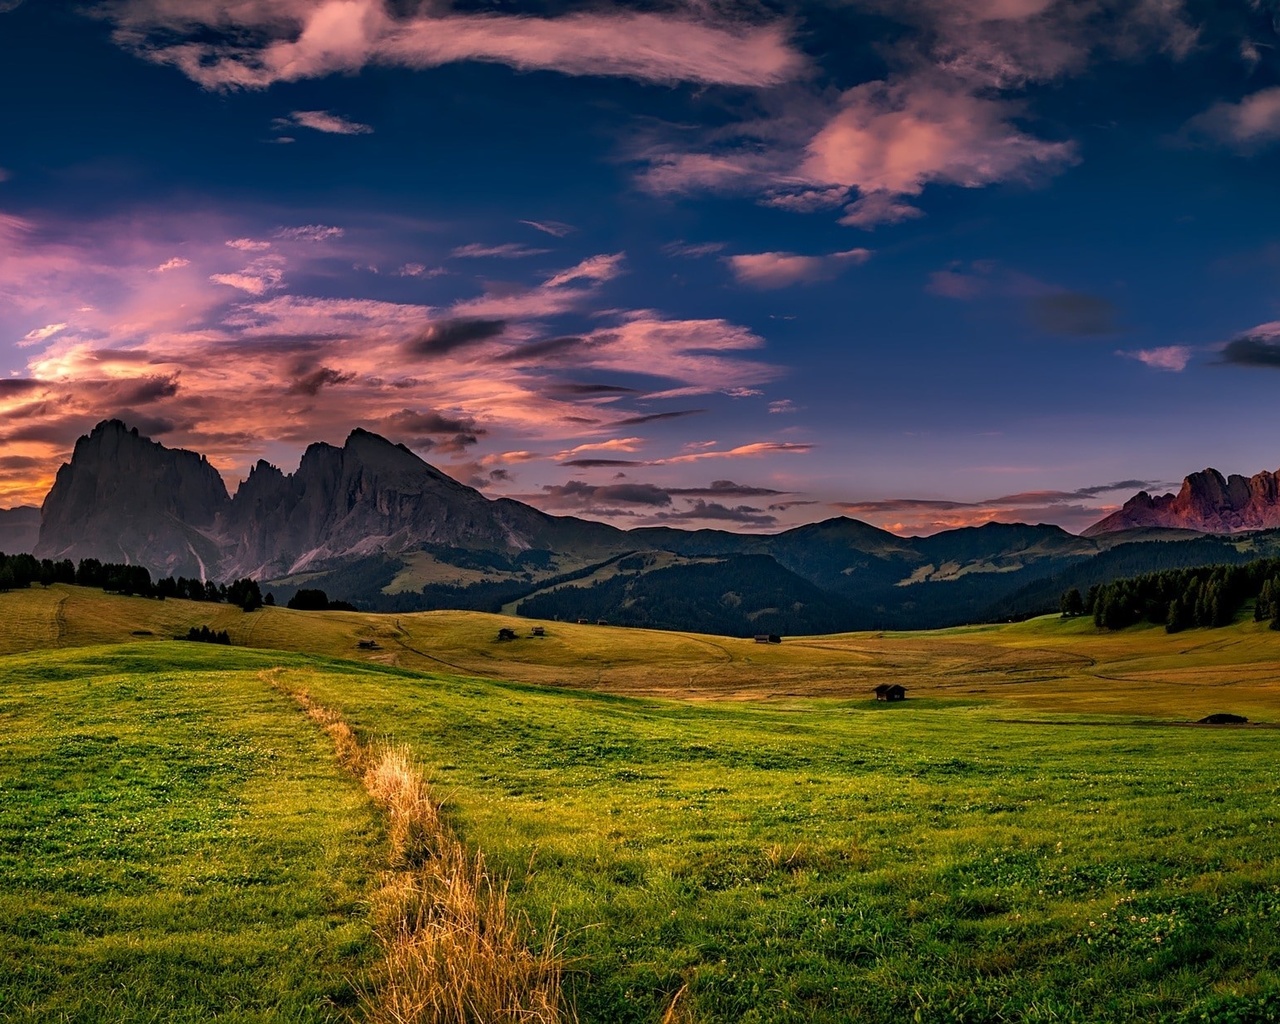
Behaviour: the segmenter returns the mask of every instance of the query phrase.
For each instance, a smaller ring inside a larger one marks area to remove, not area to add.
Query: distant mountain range
[[[252,575],[283,598],[304,585],[379,611],[462,607],[736,634],[821,632],[865,628],[922,628],[1030,614],[1056,607],[1060,590],[1144,571],[1213,562],[1235,562],[1280,551],[1280,508],[1273,474],[1224,479],[1212,469],[1188,478],[1178,497],[1139,495],[1080,537],[1050,525],[994,524],[905,539],[856,520],[841,517],[771,535],[651,528],[628,530],[567,516],[552,516],[512,499],[490,499],[435,469],[405,447],[363,430],[353,431],[343,446],[311,444],[293,475],[260,461],[233,497],[204,456],[153,442],[114,419],[80,438],[43,504],[36,539],[33,510],[17,509],[0,516],[0,548],[22,551],[24,538],[38,557],[123,561],[146,565],[153,573],[225,580]]]

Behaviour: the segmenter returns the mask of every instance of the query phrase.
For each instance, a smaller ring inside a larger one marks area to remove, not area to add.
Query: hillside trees
[[[1170,634],[1193,627],[1216,628],[1229,624],[1248,600],[1255,600],[1255,620],[1271,620],[1274,628],[1280,629],[1280,559],[1259,559],[1243,565],[1217,565],[1150,573],[1092,587],[1083,603],[1085,614],[1091,614],[1097,627],[1114,630],[1122,629],[1143,621],[1164,626]],[[1064,616],[1069,599],[1069,592],[1061,598]]]

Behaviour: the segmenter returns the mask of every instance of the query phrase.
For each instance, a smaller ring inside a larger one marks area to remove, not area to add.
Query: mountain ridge
[[[1078,537],[1056,526],[994,523],[911,539],[841,515],[769,535],[650,527],[628,530],[571,516],[554,516],[511,498],[491,499],[433,467],[407,448],[366,430],[354,429],[341,447],[321,441],[308,446],[293,474],[260,459],[233,495],[204,456],[151,441],[118,420],[109,420],[78,441],[70,462],[62,467],[41,511],[37,556],[139,563],[157,573],[220,580],[251,576],[284,598],[303,585],[371,609],[405,611],[432,608],[518,609],[524,600],[533,613],[692,629],[701,626],[740,633],[869,628],[926,628],[1046,610],[1052,580],[1090,580],[1090,566],[1102,552],[1127,544],[1127,555],[1095,563],[1101,567],[1178,563],[1181,552],[1239,557],[1222,545],[1182,545],[1204,534],[1152,524]],[[1240,504],[1242,489],[1219,476],[1221,494]]]

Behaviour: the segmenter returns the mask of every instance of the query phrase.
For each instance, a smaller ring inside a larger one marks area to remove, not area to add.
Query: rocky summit
[[[1209,468],[1185,478],[1179,493],[1154,496],[1145,491],[1138,493],[1120,509],[1084,531],[1086,537],[1140,528],[1168,528],[1190,530],[1202,533],[1223,534],[1280,528],[1280,499],[1277,494],[1279,473],[1264,471],[1248,478],[1234,474],[1224,478],[1217,470]]]

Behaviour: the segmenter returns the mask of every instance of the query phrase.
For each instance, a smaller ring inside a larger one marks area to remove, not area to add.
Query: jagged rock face
[[[551,545],[569,533],[589,540],[622,535],[610,526],[548,516],[517,501],[491,500],[437,470],[406,448],[364,430],[354,430],[341,449],[324,443],[310,445],[292,476],[261,460],[231,499],[219,474],[201,455],[152,443],[118,421],[107,421],[77,442],[71,462],[61,468],[43,507],[37,554],[41,557],[125,561],[142,564],[159,573],[226,580],[244,576],[279,578],[343,560],[377,553],[398,554],[426,543],[475,548],[518,550]]]
[[[219,528],[229,547],[223,575],[250,574],[269,579],[307,570],[337,559],[383,552],[395,554],[428,542],[464,547],[520,549],[531,546],[531,530],[543,516],[534,510],[514,517],[499,505],[430,466],[407,449],[363,430],[356,430],[341,449],[321,442],[308,447],[295,474],[287,476],[265,463],[259,463],[237,493]]]
[[[1230,533],[1280,527],[1280,473],[1264,471],[1250,478],[1235,474],[1225,478],[1215,469],[1206,469],[1185,478],[1179,493],[1154,496],[1144,491],[1131,498],[1121,509],[1084,531],[1084,536],[1092,536],[1134,528],[1155,527],[1187,529],[1208,533]]]
[[[62,466],[42,507],[39,540],[33,553],[38,557],[78,559],[88,557],[141,564],[165,574],[201,577],[213,574],[221,549],[210,533],[217,517],[230,503],[223,479],[201,454],[169,448],[142,437],[118,420],[105,421],[77,441],[71,462]]]

